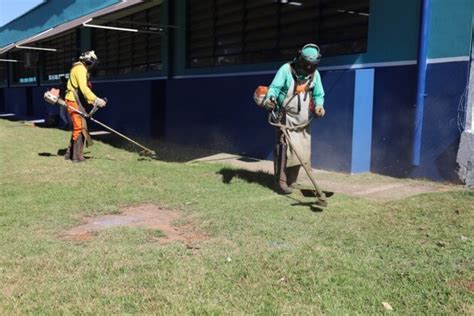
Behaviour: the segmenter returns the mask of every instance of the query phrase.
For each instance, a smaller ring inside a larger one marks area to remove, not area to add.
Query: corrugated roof
[[[145,2],[144,0],[122,0],[121,2],[96,11],[73,20],[59,25],[42,32],[35,34],[35,35],[14,43],[11,43],[1,48],[0,49],[0,55],[5,53],[16,47],[16,45],[32,43],[64,32],[79,26],[84,22],[93,18],[109,14]]]
[[[26,44],[34,42],[57,35],[82,25],[85,21],[105,15],[127,8],[131,6],[139,4],[145,2],[142,0],[125,0],[122,2],[111,6],[94,12],[72,21],[65,23],[54,28],[45,33],[40,36],[28,39],[29,40],[22,41],[22,44]]]

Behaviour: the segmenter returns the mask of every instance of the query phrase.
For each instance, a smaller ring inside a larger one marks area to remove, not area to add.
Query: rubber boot
[[[75,163],[81,162],[85,161],[85,158],[83,156],[84,139],[82,134],[73,142],[72,151],[72,161]]]
[[[276,187],[276,191],[280,194],[291,194],[292,190],[288,187],[287,183],[286,166],[286,150],[287,146],[283,144],[276,144],[274,151],[274,167]]]
[[[299,173],[300,169],[301,166],[299,165],[295,166],[289,167],[286,168],[287,182],[288,186],[292,187],[290,188],[295,188],[296,186]]]
[[[72,151],[73,141],[71,137],[70,142],[66,150],[66,152],[64,156],[64,159],[67,160],[72,160]]]

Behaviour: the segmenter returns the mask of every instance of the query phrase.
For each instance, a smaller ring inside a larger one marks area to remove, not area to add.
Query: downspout
[[[416,166],[420,166],[420,157],[422,136],[423,120],[426,91],[427,54],[428,48],[429,25],[431,5],[431,0],[421,0],[420,26],[419,35],[418,66],[418,71],[417,94],[415,114],[415,122],[412,147],[412,165]]]
[[[463,131],[474,133],[474,112],[473,108],[474,104],[474,10],[473,11],[472,21],[471,34],[471,41],[470,64],[470,69],[468,85],[469,89],[468,91],[467,106],[467,111],[465,121],[465,130]],[[474,9],[474,5],[473,8]]]

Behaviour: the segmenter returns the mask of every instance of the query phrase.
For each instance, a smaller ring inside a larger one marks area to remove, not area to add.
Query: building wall
[[[474,1],[470,0],[456,0],[452,1],[438,0],[432,0],[432,7],[430,23],[429,48],[429,58],[446,58],[460,56],[469,56],[471,47],[471,31],[474,9]]]
[[[0,88],[0,112],[5,112],[5,99],[4,94],[5,90],[6,89]]]
[[[454,180],[455,158],[460,133],[457,125],[458,105],[467,83],[472,16],[474,9],[474,1],[466,0],[447,1],[432,0],[430,43],[425,112],[420,167],[411,166],[411,152],[416,94],[417,71],[416,60],[417,56],[420,0],[372,1],[369,24],[369,41],[367,53],[363,54],[324,58],[321,65],[321,74],[326,93],[326,118],[313,122],[312,131],[313,167],[346,172],[370,171],[395,176],[428,178],[439,180]],[[175,15],[168,20],[180,27],[169,39],[169,70],[165,75],[169,78],[137,81],[115,81],[94,83],[98,95],[109,97],[110,106],[99,112],[98,119],[129,135],[158,137],[171,142],[199,145],[260,158],[270,158],[274,142],[274,131],[266,122],[266,113],[254,105],[252,95],[256,86],[269,84],[280,63],[199,69],[187,69],[185,60],[186,44],[184,0],[175,0]],[[4,88],[5,110],[21,114],[38,114],[49,111],[40,97],[46,87],[26,88]],[[35,100],[28,108],[28,96]]]
[[[253,92],[258,85],[267,84],[273,79],[273,75],[254,75],[250,76],[223,77],[219,78],[194,78],[171,80],[167,82],[166,120],[164,137],[169,141],[186,144],[198,144],[258,158],[270,158],[275,142],[275,130],[267,122],[267,113],[262,109],[257,107],[252,98]],[[330,170],[350,172],[351,166],[352,104],[353,106],[354,72],[335,71],[321,73],[325,84],[327,105],[327,117],[323,120],[316,120],[312,125],[313,166]]]
[[[370,5],[369,31],[368,36],[369,40],[367,52],[362,54],[328,57],[323,57],[320,67],[332,67],[340,65],[355,65],[385,62],[396,62],[416,59],[418,43],[418,35],[420,8],[420,0],[371,0]],[[270,70],[278,67],[280,63],[273,63],[253,65],[242,65],[226,67],[193,69],[187,69],[185,57],[186,47],[186,9],[185,0],[175,0],[176,9],[175,22],[179,27],[176,33],[175,52],[176,50],[175,63],[176,75],[182,76],[191,75],[249,71],[249,72]]]

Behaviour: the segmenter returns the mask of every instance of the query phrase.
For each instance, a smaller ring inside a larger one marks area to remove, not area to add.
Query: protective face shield
[[[298,55],[295,59],[295,66],[297,73],[302,75],[307,76],[315,72],[316,68],[319,63],[321,58],[320,49],[316,44],[307,44],[299,51]]]
[[[95,66],[98,62],[98,58],[95,53],[94,51],[85,51],[87,52],[82,53],[79,59],[82,62],[89,68],[91,68]]]

